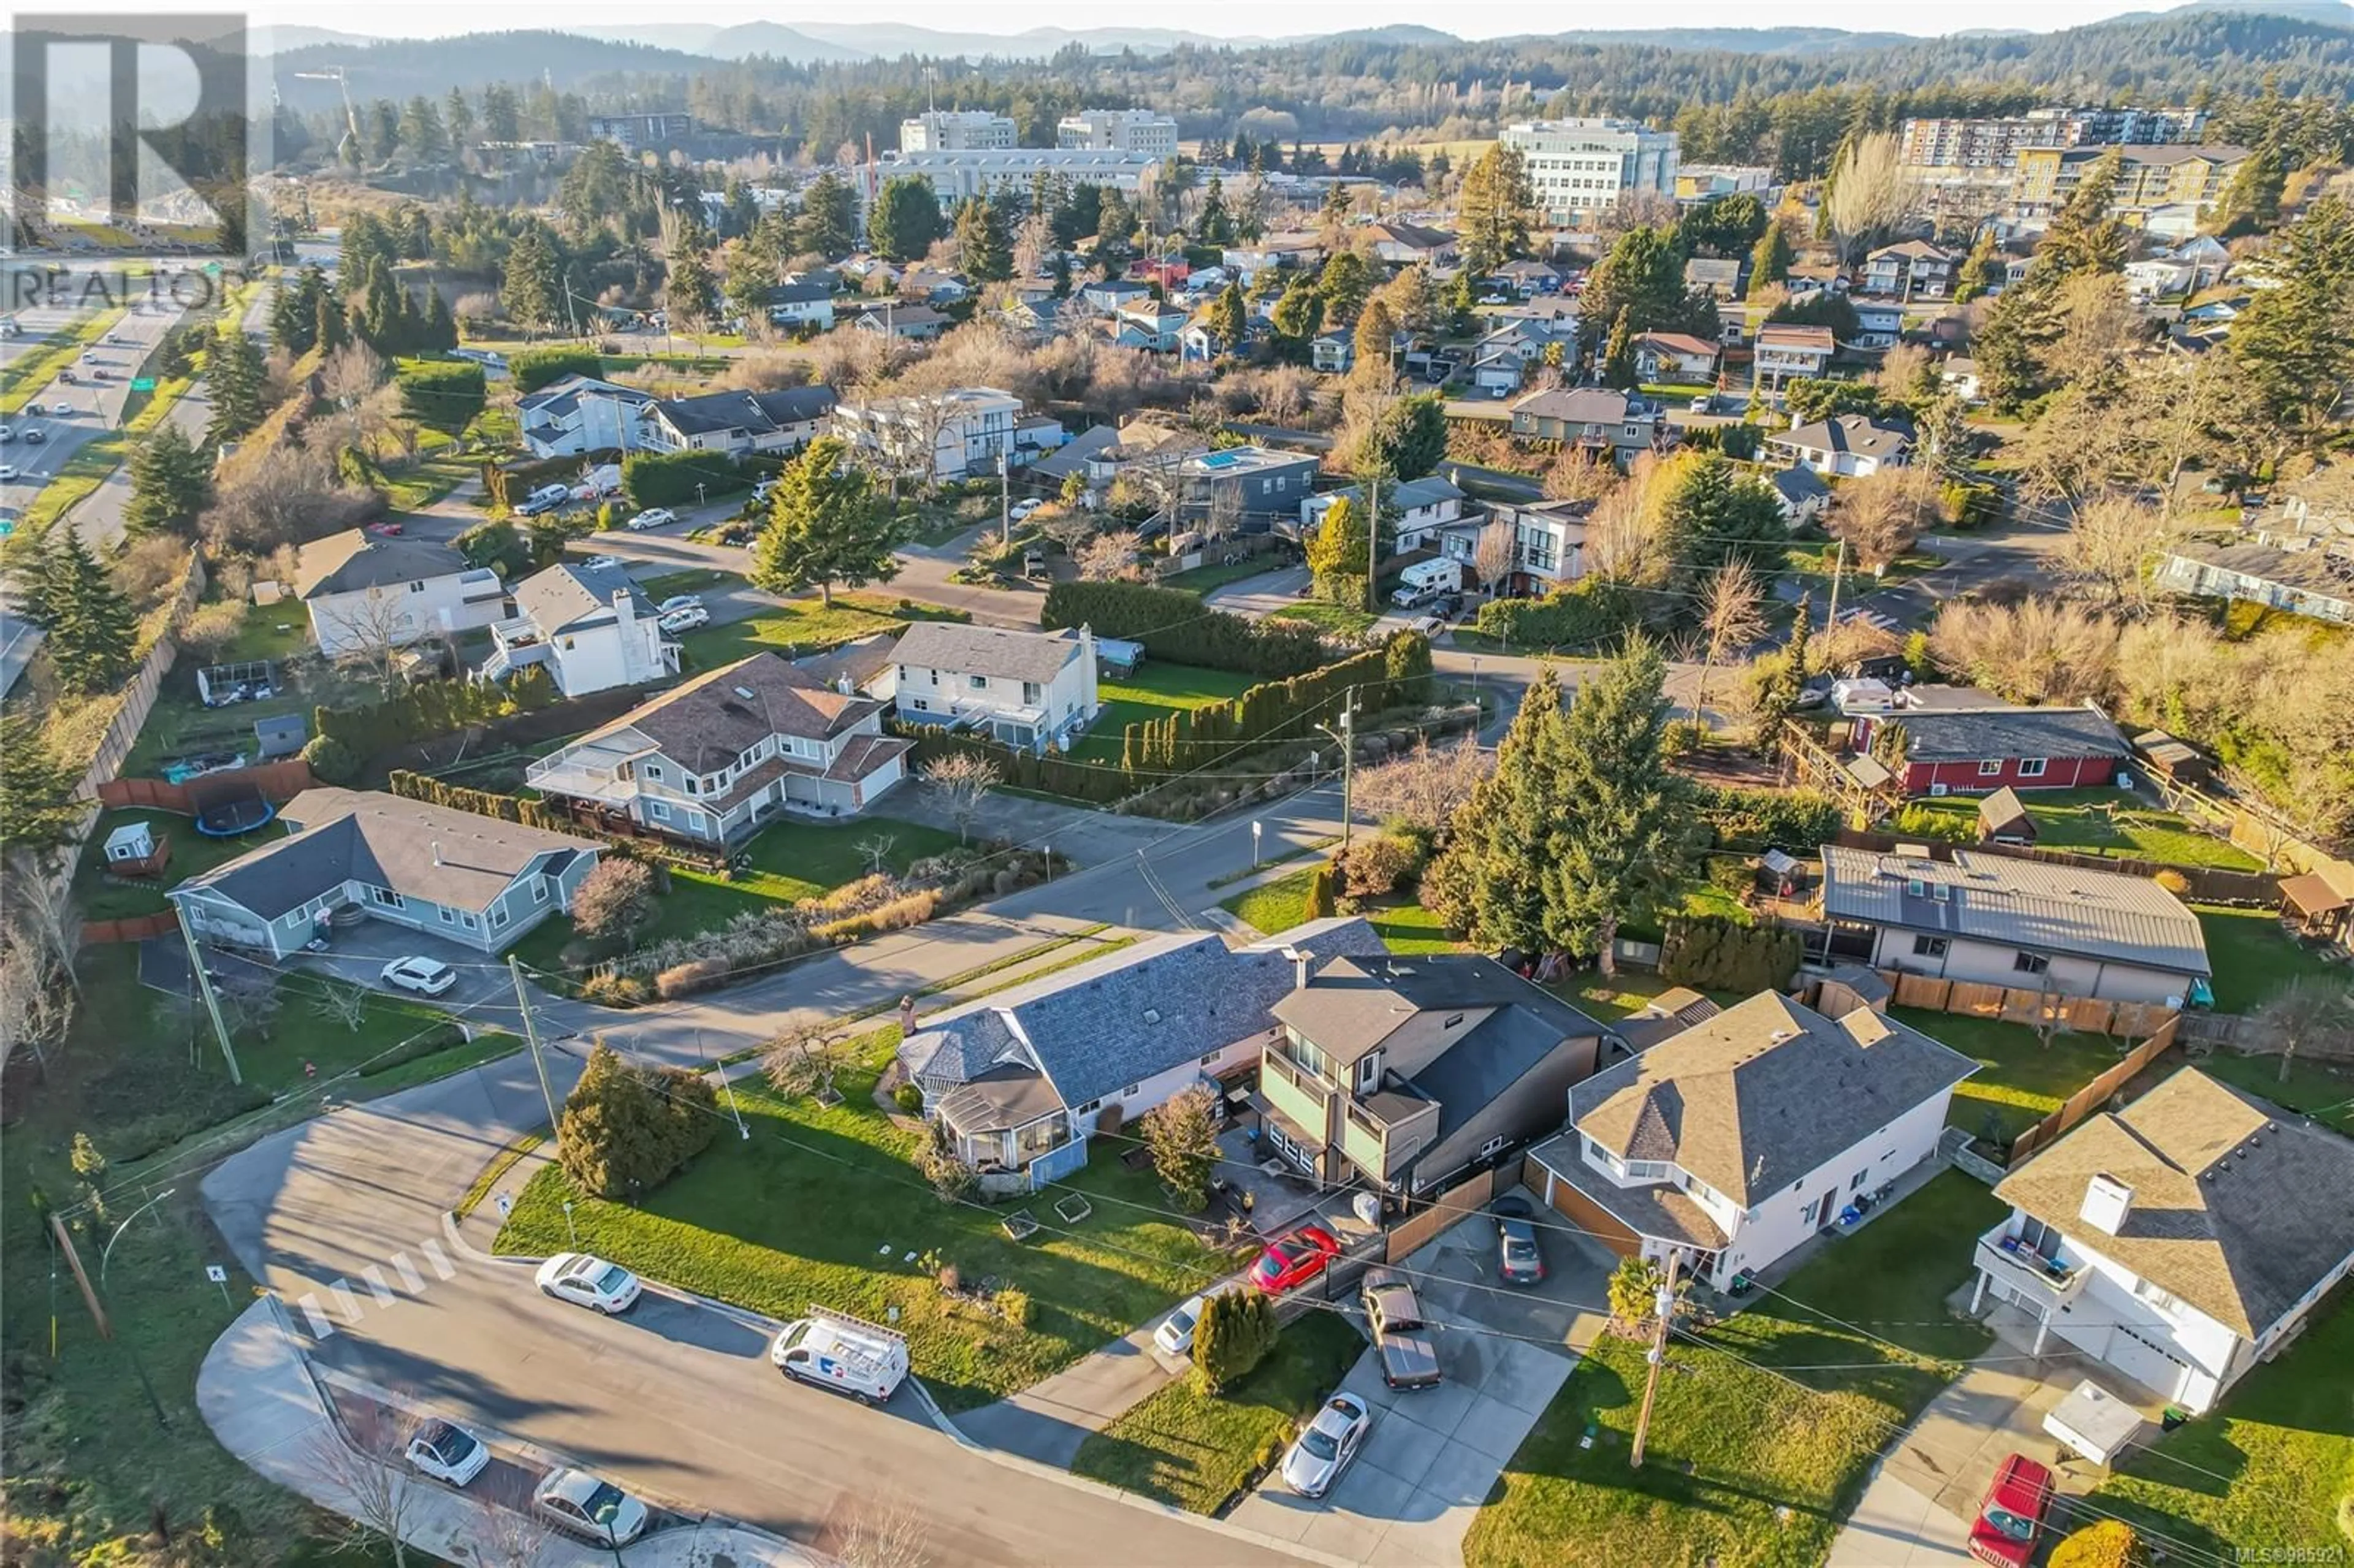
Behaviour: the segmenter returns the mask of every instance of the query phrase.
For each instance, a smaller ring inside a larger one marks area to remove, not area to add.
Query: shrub
[[[356,776],[361,763],[350,747],[334,736],[320,734],[313,736],[304,746],[301,755],[317,778],[332,786],[348,783]]]
[[[634,507],[673,506],[696,502],[700,484],[705,499],[721,497],[752,487],[756,475],[728,457],[692,449],[674,452],[640,452],[630,455],[622,464],[623,492]]]
[[[2004,494],[1997,485],[1984,482],[1952,480],[1942,485],[1941,495],[1943,511],[1948,521],[1956,527],[1975,527],[1999,522],[2004,510]]]
[[[650,999],[650,991],[645,981],[636,977],[614,972],[599,972],[581,985],[581,999],[605,1007],[630,1008],[642,1005]]]
[[[1330,861],[1319,863],[1312,871],[1308,886],[1306,919],[1312,920],[1331,917],[1335,912],[1336,892],[1334,868]]]
[[[1941,811],[1918,804],[1907,804],[1897,812],[1891,824],[1894,832],[1903,837],[1935,840],[1956,842],[1974,842],[1978,835],[1975,817],[1954,812]]]
[[[899,1110],[909,1116],[918,1116],[922,1113],[924,1098],[921,1089],[914,1083],[902,1083],[893,1092],[893,1098]]]
[[[1839,803],[1825,792],[1808,789],[1779,790],[1702,784],[1698,790],[1701,814],[1711,829],[1716,843],[1752,849],[1778,848],[1807,853],[1833,839],[1842,822]]]
[[[1198,1380],[1204,1391],[1214,1395],[1251,1373],[1275,1346],[1278,1328],[1272,1300],[1259,1291],[1245,1288],[1231,1288],[1208,1296],[1195,1330],[1192,1357]]]
[[[600,1039],[593,1050],[581,1078],[565,1102],[557,1130],[557,1159],[567,1178],[583,1192],[611,1199],[637,1200],[683,1167],[711,1142],[718,1122],[716,1093],[707,1079],[682,1069],[642,1067],[624,1061]]]
[[[1721,916],[1673,917],[1667,922],[1659,969],[1661,976],[1675,984],[1746,993],[1785,989],[1795,974],[1804,953],[1800,934],[1776,927],[1744,926]]]
[[[1333,855],[1331,863],[1347,894],[1360,897],[1385,895],[1416,875],[1421,863],[1416,842],[1399,834],[1383,833],[1356,840]]]
[[[2187,895],[2190,890],[2190,879],[2179,871],[2168,867],[2156,873],[2153,879],[2158,886],[2178,896]]]
[[[1632,598],[1623,589],[1596,578],[1586,578],[1543,599],[1497,599],[1482,603],[1475,624],[1479,633],[1526,648],[1587,647],[1617,637],[1635,624],[1638,616]]]
[[[529,666],[502,682],[437,681],[413,686],[379,704],[355,707],[315,706],[312,718],[314,735],[337,737],[363,756],[410,742],[445,735],[482,721],[548,706],[560,696],[544,666]]]
[[[596,377],[601,370],[601,361],[597,352],[585,348],[553,347],[520,351],[509,356],[508,367],[518,396],[526,396],[569,374]]]
[[[482,366],[466,361],[417,361],[402,365],[394,376],[404,415],[418,424],[454,435],[462,430],[481,413],[485,401],[486,377]]]
[[[1105,1106],[1097,1114],[1095,1119],[1095,1129],[1098,1135],[1109,1136],[1119,1132],[1124,1122],[1124,1107],[1118,1101]]]
[[[2148,1551],[2132,1526],[2119,1520],[2102,1520],[2069,1534],[2053,1548],[2049,1561],[2050,1568],[2147,1568],[2150,1560]]]
[[[921,924],[938,914],[941,901],[940,889],[925,889],[898,896],[875,908],[813,927],[810,934],[820,941],[839,945]]]
[[[1008,1287],[998,1290],[991,1299],[1000,1316],[1012,1327],[1018,1330],[1027,1330],[1031,1316],[1031,1298],[1027,1293],[1018,1288]]]
[[[1279,677],[1306,673],[1324,662],[1320,631],[1310,623],[1270,619],[1256,621],[1224,611],[1205,611],[1201,598],[1193,592],[1133,583],[1070,581],[1055,583],[1048,589],[1042,610],[1042,625],[1049,630],[1087,625],[1099,636],[1138,640],[1151,657],[1187,664]]]
[[[731,971],[726,959],[711,958],[692,960],[664,969],[655,976],[654,991],[662,1000],[672,1000],[694,994],[715,986]]]

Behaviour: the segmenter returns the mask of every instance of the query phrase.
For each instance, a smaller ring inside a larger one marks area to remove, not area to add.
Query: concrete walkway
[[[1188,1368],[1186,1362],[1163,1360],[1153,1342],[1153,1334],[1167,1315],[1163,1312],[1120,1339],[1013,1396],[955,1418],[956,1427],[975,1443],[1060,1468],[1068,1468],[1087,1436],[1103,1429]]]
[[[614,1560],[609,1552],[550,1533],[528,1518],[488,1499],[425,1480],[401,1466],[387,1467],[352,1448],[327,1408],[321,1385],[280,1323],[274,1303],[261,1298],[249,1307],[213,1345],[197,1372],[197,1408],[223,1446],[263,1477],[337,1514],[370,1524],[396,1523],[405,1542],[451,1563],[479,1563],[502,1568],[597,1568]],[[684,1520],[652,1533],[626,1549],[630,1568],[810,1568],[825,1561],[775,1537],[725,1521]],[[555,1457],[531,1454],[540,1468]]]

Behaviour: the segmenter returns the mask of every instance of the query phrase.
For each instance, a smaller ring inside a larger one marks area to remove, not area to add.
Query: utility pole
[[[1378,616],[1379,609],[1376,583],[1378,572],[1378,556],[1379,480],[1377,475],[1368,481],[1368,542],[1367,609],[1370,613]]]
[[[552,1134],[559,1128],[559,1118],[542,1055],[542,1044],[537,1033],[519,962],[511,953],[509,959],[509,967],[524,1025],[528,1046],[542,1091]]]
[[[208,972],[191,925],[184,916],[181,921],[181,927],[196,981],[212,1024],[233,1085],[242,1086],[242,1076]]]
[[[998,456],[997,467],[1001,482],[1001,546],[1010,550],[1010,467],[1007,453],[1002,450]]]
[[[1348,699],[1352,705],[1343,709],[1337,721],[1337,728],[1318,723],[1315,727],[1332,736],[1340,749],[1343,781],[1342,814],[1343,818],[1342,843],[1345,851],[1351,841],[1352,826],[1353,736],[1352,731],[1353,694],[1352,691]]]
[[[1681,1249],[1674,1249],[1670,1252],[1666,1278],[1655,1299],[1656,1327],[1649,1353],[1646,1383],[1633,1437],[1629,1467],[1641,1467],[1657,1388],[1664,1362],[1668,1338],[1672,1323],[1675,1302],[1675,1290],[1681,1262]]]
[[[1840,591],[1844,570],[1847,549],[1846,541],[1842,538],[1838,541],[1836,559],[1826,624],[1826,630],[1835,627]]]

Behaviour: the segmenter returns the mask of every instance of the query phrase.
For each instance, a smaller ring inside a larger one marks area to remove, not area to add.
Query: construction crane
[[[331,80],[338,85],[346,116],[346,129],[344,138],[338,142],[336,152],[338,159],[345,158],[347,148],[357,151],[362,143],[355,112],[348,90],[347,72],[344,67],[335,66],[292,73],[299,79]],[[358,162],[355,155],[351,161]]]

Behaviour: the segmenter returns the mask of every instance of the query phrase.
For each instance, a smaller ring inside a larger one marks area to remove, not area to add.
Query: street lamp
[[[1352,815],[1353,759],[1352,729],[1353,708],[1342,710],[1338,719],[1338,729],[1318,722],[1312,726],[1335,739],[1340,750],[1343,778],[1343,795],[1342,805],[1343,823],[1342,844],[1346,849],[1351,842],[1352,824]]]
[[[1260,846],[1264,822],[1255,820],[1250,823],[1253,852],[1252,870],[1256,871],[1259,869],[1261,859]]]

